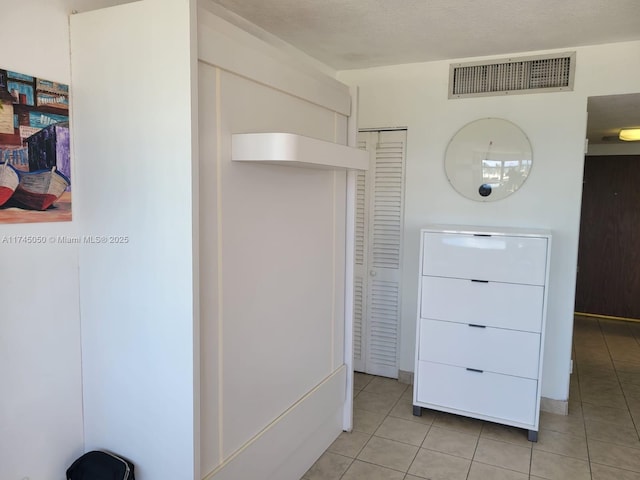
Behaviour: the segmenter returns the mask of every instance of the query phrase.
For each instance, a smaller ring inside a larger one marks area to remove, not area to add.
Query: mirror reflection
[[[512,194],[520,188],[526,179],[532,166],[532,151],[530,143],[523,131],[516,125],[504,119],[484,118],[467,124],[454,135],[447,148],[445,159],[445,168],[447,177],[454,188],[465,197],[479,201],[493,201],[502,199]]]

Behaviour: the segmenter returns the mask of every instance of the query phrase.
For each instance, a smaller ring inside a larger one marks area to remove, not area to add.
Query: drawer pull
[[[486,234],[474,233],[473,236],[482,237],[490,237],[493,235],[489,234]]]
[[[482,328],[486,328],[486,326],[485,325],[475,324],[470,324],[472,323],[468,324],[469,327]]]
[[[483,373],[483,370],[471,368],[468,368],[467,366],[466,370],[471,372],[482,373]]]
[[[472,282],[481,283],[489,283],[489,281],[488,280],[472,279],[471,280]]]

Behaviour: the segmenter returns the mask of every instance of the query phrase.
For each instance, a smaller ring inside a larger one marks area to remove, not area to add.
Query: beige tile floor
[[[541,413],[538,443],[529,443],[523,430],[425,409],[421,418],[412,415],[412,387],[390,379],[356,373],[354,408],[354,432],[342,434],[307,472],[303,480],[553,480],[640,480],[640,323],[634,323],[576,317],[574,333],[574,372],[571,376],[569,416]]]

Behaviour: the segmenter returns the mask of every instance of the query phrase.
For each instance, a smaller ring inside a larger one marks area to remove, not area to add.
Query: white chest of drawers
[[[539,421],[540,394],[551,242],[549,231],[459,226],[433,226],[421,230],[420,269],[414,386],[414,415],[420,415],[423,407],[528,429],[529,440],[536,441]]]

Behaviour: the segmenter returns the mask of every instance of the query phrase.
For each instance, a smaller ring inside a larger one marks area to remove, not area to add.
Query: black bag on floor
[[[84,454],[76,460],[73,463],[66,471],[66,476],[67,480],[135,480],[133,463],[115,454],[103,451],[92,451]]]

